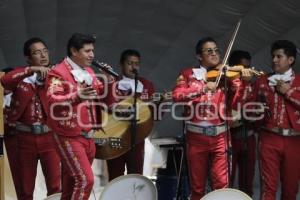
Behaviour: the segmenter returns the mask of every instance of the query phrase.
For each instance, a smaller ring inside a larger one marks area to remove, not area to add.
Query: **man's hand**
[[[42,66],[30,66],[30,70],[33,72],[37,73],[41,80],[44,80],[45,79],[47,75],[50,70],[50,68]]]
[[[286,94],[289,89],[290,89],[290,85],[289,83],[285,83],[285,82],[281,80],[277,80],[277,84],[276,87],[275,87],[278,92],[282,94]]]
[[[115,80],[114,76],[108,73],[103,70],[101,72],[105,75],[108,81],[108,83],[110,83],[114,81],[115,81]],[[113,71],[113,69],[109,64],[103,63],[103,65],[102,66],[109,70]]]
[[[215,82],[207,82],[204,89],[206,91],[212,91],[212,92],[216,91],[217,86]]]
[[[88,87],[83,87],[78,89],[78,94],[81,100],[85,100],[94,99],[97,97],[97,93],[95,89],[91,86],[86,86]]]
[[[252,79],[253,75],[252,71],[250,70],[252,69],[246,68],[245,68],[241,70],[241,76],[242,80],[249,81]]]

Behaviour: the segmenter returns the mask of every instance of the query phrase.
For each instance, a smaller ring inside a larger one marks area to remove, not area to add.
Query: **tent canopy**
[[[22,52],[23,42],[31,37],[36,36],[43,38],[48,44],[52,62],[56,63],[66,55],[66,42],[73,32],[91,33],[97,35],[96,52],[96,59],[112,64],[118,72],[118,62],[120,54],[124,49],[131,48],[139,50],[142,56],[141,74],[153,81],[157,90],[169,90],[174,86],[177,75],[183,67],[197,64],[195,57],[194,46],[199,39],[205,36],[210,36],[215,38],[224,52],[237,22],[242,18],[242,23],[234,44],[233,49],[240,49],[249,51],[253,57],[252,64],[259,69],[270,71],[270,44],[276,39],[288,39],[300,46],[300,0],[294,0],[167,0],[55,0],[2,0],[0,4],[0,62],[1,68],[8,66],[18,66],[26,64]],[[294,68],[299,72],[299,60]]]

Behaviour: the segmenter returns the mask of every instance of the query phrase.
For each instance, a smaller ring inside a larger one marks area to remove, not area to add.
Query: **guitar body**
[[[138,99],[137,102],[137,128],[136,139],[136,143],[139,143],[143,141],[151,132],[154,124],[152,116],[152,112],[149,106],[149,103]],[[126,103],[130,105],[132,105],[134,101],[132,97],[131,97],[122,101],[121,104]],[[130,129],[130,121],[127,121],[129,126],[129,131]]]
[[[115,158],[125,153],[129,150],[129,145],[131,144],[126,142],[131,140],[127,137],[129,137],[129,134],[128,123],[124,121],[116,120],[113,116],[112,114],[107,114],[109,113],[105,112],[103,113],[102,114],[102,120],[105,119],[102,130],[96,131],[93,138],[95,142],[96,146],[96,153],[95,158],[106,160]]]
[[[116,158],[129,151],[131,147],[131,121],[130,123],[131,116],[124,117],[117,116],[113,114],[108,114],[107,112],[103,112],[102,116],[103,124],[103,129],[96,132],[93,139],[95,140],[96,146],[96,158],[106,160]],[[153,123],[152,114],[148,104],[138,99],[137,102],[137,126],[136,143],[143,141],[150,133],[153,127]],[[116,107],[120,106],[123,107],[131,107],[134,101],[132,97],[128,97],[118,103]]]

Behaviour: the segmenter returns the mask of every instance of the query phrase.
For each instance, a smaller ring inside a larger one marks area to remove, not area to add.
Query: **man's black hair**
[[[274,42],[271,46],[271,55],[273,54],[275,50],[282,49],[283,49],[285,54],[289,57],[294,57],[295,60],[296,60],[297,49],[296,45],[292,42],[288,40],[278,40]],[[292,64],[292,65],[296,62],[294,61]]]
[[[11,67],[7,67],[2,69],[1,68],[1,72],[3,72],[7,73],[15,69]]]
[[[89,34],[75,33],[74,33],[69,40],[67,46],[67,55],[70,57],[72,55],[71,50],[72,47],[76,49],[78,52],[82,47],[83,49],[84,44],[94,44],[96,41],[94,36]]]
[[[205,37],[201,39],[197,42],[195,49],[196,53],[197,54],[201,54],[203,47],[204,44],[208,42],[214,42],[216,44],[218,43],[211,37]]]
[[[249,52],[247,51],[240,50],[236,50],[231,53],[229,58],[228,61],[229,66],[232,66],[241,64],[241,60],[244,59],[251,60],[251,56]]]
[[[139,58],[141,58],[140,53],[136,50],[131,49],[127,49],[123,51],[120,58],[120,63],[123,64],[124,64],[125,60],[130,56],[135,56]]]
[[[37,37],[32,37],[34,38],[31,38],[25,42],[23,48],[23,52],[24,56],[28,56],[32,55],[30,53],[30,49],[31,45],[35,43],[39,43],[39,42],[43,44],[44,44],[45,47],[48,48],[45,42],[41,38]]]

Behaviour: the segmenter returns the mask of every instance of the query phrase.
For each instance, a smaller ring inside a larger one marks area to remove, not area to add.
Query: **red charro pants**
[[[228,187],[229,183],[228,165],[227,158],[227,133],[222,133],[218,135],[213,137],[202,135],[198,133],[187,132],[187,155],[190,177],[190,182],[192,191],[191,200],[198,200],[204,196],[205,192],[206,182],[210,171],[211,180],[213,189],[219,189]],[[209,170],[209,161],[211,165]]]
[[[82,136],[69,137],[61,136],[63,135],[54,134],[54,138],[57,145],[58,151],[61,157],[63,168],[63,172],[62,200],[88,200],[93,187],[94,181],[94,177],[93,172],[91,167],[95,154],[96,149],[94,141],[92,139],[88,139]]]
[[[248,137],[244,138],[239,138],[234,135],[235,133],[240,134],[237,132],[241,131],[241,128],[237,127],[239,128],[232,128],[231,131],[232,135],[231,140],[232,138],[232,148],[233,152],[232,157],[232,183],[234,182],[236,173],[236,169],[238,168],[238,179],[239,189],[244,192],[251,196],[253,195],[253,183],[255,172],[256,149],[256,140],[255,135],[252,135]]]
[[[266,131],[262,131],[259,136],[259,141],[260,171],[262,179],[261,200],[276,200],[276,192],[278,187],[279,179],[281,180],[282,191],[281,196],[281,200],[296,200],[296,196],[298,191],[299,172],[300,158],[299,154],[300,150],[300,136],[282,136],[271,133]]]
[[[12,176],[15,189],[16,193],[18,199],[21,199],[21,177],[19,168],[20,168],[18,157],[19,153],[18,142],[18,138],[15,134],[13,135],[9,134],[6,130],[4,136],[4,141],[10,168]]]
[[[34,191],[38,160],[40,160],[41,165],[45,178],[47,189],[47,195],[61,192],[61,180],[60,159],[55,148],[53,137],[51,132],[46,133],[38,135],[26,132],[16,131],[18,142],[18,154],[19,163],[18,168],[20,177],[21,177],[20,181],[21,187],[20,186],[21,194],[21,200],[32,200]]]
[[[115,159],[107,160],[108,169],[109,175],[109,180],[112,180],[117,177],[124,175],[125,169],[125,164],[127,169],[127,174],[131,174],[133,173],[137,174],[141,174],[143,173],[143,169],[144,149],[144,141],[136,145],[135,150],[135,155],[133,155],[134,159],[132,157],[132,151],[128,151],[128,152]]]

